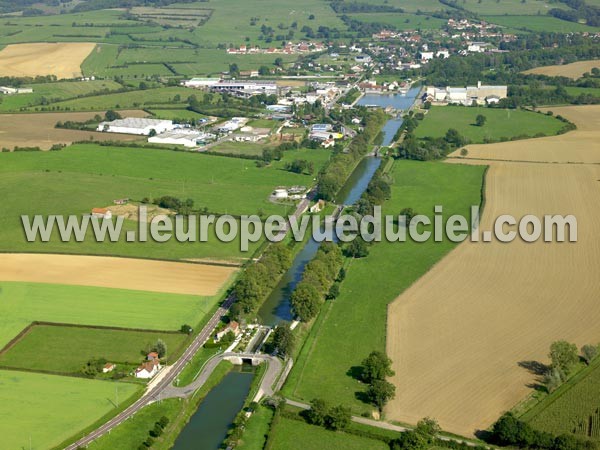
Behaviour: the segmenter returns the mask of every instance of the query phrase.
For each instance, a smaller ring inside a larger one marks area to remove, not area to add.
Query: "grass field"
[[[194,93],[198,98],[201,94],[184,87],[165,87],[163,88],[151,89],[112,94],[97,96],[93,96],[59,102],[51,105],[61,109],[69,108],[73,111],[94,111],[110,109],[117,109],[136,108],[144,106],[166,104],[170,106],[175,106],[179,105],[185,108],[185,99]],[[177,101],[174,99],[178,94],[181,100]]]
[[[519,239],[509,243],[494,241],[490,243],[464,242],[403,293],[389,308],[387,350],[394,363],[395,376],[393,380],[398,387],[396,398],[385,408],[388,418],[413,423],[424,416],[435,416],[443,428],[455,433],[472,435],[476,430],[486,429],[502,412],[510,409],[531,393],[531,385],[537,383],[537,376],[526,369],[528,361],[547,363],[548,348],[553,341],[564,339],[581,345],[600,341],[600,336],[593,319],[598,313],[597,293],[600,287],[598,278],[592,275],[600,271],[600,248],[594,231],[600,226],[600,214],[596,206],[600,201],[597,181],[600,177],[600,149],[597,138],[598,106],[560,108],[560,114],[574,121],[579,129],[561,136],[467,148],[490,165],[486,178],[486,203],[481,225],[481,230],[493,230],[495,219],[503,213],[518,218],[529,213],[541,218],[544,214],[572,214],[578,219],[577,243],[525,242]],[[503,157],[503,149],[522,160],[536,163],[492,161]],[[572,159],[571,153],[580,160],[579,164],[560,164]],[[453,162],[481,164],[480,160],[452,160]]]
[[[114,81],[106,80],[95,80],[84,82],[80,81],[74,82],[63,82],[32,84],[26,86],[32,88],[34,92],[30,94],[3,95],[0,104],[0,112],[9,112],[18,111],[24,108],[32,107],[40,105],[43,100],[50,101],[62,100],[105,90],[115,90],[123,87]]]
[[[600,60],[591,60],[589,61],[580,61],[568,64],[545,66],[539,67],[525,71],[526,74],[538,74],[550,76],[562,76],[577,79],[581,77],[586,72],[590,72],[594,68],[600,68]]]
[[[368,23],[374,22],[388,24],[393,26],[399,30],[435,30],[440,29],[447,23],[444,20],[425,15],[421,15],[406,13],[364,13],[360,14],[352,14],[350,17],[357,20]]]
[[[167,243],[147,242],[125,242],[124,232],[119,243],[97,243],[90,238],[80,243],[74,242],[64,243],[55,238],[47,243],[29,243],[25,241],[21,225],[20,214],[87,214],[92,208],[110,206],[115,198],[141,199],[145,197],[155,198],[165,195],[193,199],[198,210],[205,207],[211,212],[232,214],[285,213],[287,208],[270,202],[268,198],[275,187],[282,185],[312,185],[313,176],[296,174],[283,170],[286,163],[297,158],[312,160],[317,171],[327,161],[330,152],[304,149],[286,152],[283,159],[265,168],[257,168],[254,161],[234,158],[139,148],[116,148],[93,145],[75,145],[58,152],[25,152],[0,154],[0,187],[15,194],[5,206],[11,213],[0,218],[0,249],[5,250],[56,252],[152,257],[166,259],[202,258],[225,259],[247,258],[251,253],[240,252],[239,241],[224,243],[216,240],[211,233],[208,242],[181,243],[173,239]],[[125,221],[124,230],[138,230],[137,222]]]
[[[81,76],[81,65],[84,60],[95,47],[94,43],[36,43],[34,44],[27,44],[9,45],[0,52],[0,75],[4,76],[33,77],[40,75],[55,75],[58,79],[69,78],[75,78]]]
[[[444,136],[448,129],[453,128],[473,143],[481,143],[487,140],[496,140],[524,135],[532,137],[537,134],[554,135],[564,126],[562,122],[553,117],[522,110],[507,110],[491,108],[484,108],[449,106],[440,106],[431,108],[417,128],[414,134],[419,138]],[[482,127],[475,125],[476,117],[481,114],[488,119]]]
[[[118,383],[48,375],[9,371],[0,371],[0,396],[3,400],[0,406],[0,431],[3,437],[3,447],[9,449],[29,448],[42,450],[56,446],[68,438],[75,432],[91,425],[105,415],[115,410],[116,388],[121,403],[140,390],[138,385],[126,383]]]
[[[183,349],[183,345],[188,339],[187,335],[179,333],[148,332],[59,326],[35,325],[26,335],[7,351],[0,355],[0,366],[18,369],[49,371],[60,373],[79,373],[88,360],[103,358],[120,366],[136,365],[146,357],[145,351],[160,339],[166,343],[168,352],[163,360],[174,361]]]
[[[164,294],[152,292],[52,284],[7,282],[1,281],[0,310],[2,321],[0,332],[0,348],[4,346],[33,321],[42,321],[62,323],[177,331],[185,323],[196,326],[217,303],[218,298],[171,294]]]
[[[488,15],[481,17],[491,23],[507,27],[508,31],[515,30],[524,30],[536,32],[551,30],[562,33],[575,32],[597,32],[598,28],[588,26],[580,23],[565,21],[551,16],[539,15]],[[559,3],[555,3],[551,7],[558,7]]]
[[[600,97],[600,88],[585,88],[581,87],[567,86],[565,89],[569,95],[578,96],[583,94],[584,95],[591,95],[595,97]]]
[[[521,419],[528,422],[537,429],[553,433],[554,434],[571,433],[600,440],[600,421],[598,395],[600,388],[600,360],[595,360],[591,366],[586,368],[521,417]]]
[[[536,0],[523,2],[520,0],[503,0],[499,1],[495,0],[466,0],[461,2],[461,7],[469,10],[481,15],[504,15],[508,14],[531,15],[543,15],[547,14],[548,10],[554,8],[558,8],[567,9],[567,7],[559,3],[545,0]]]
[[[369,256],[351,261],[338,298],[332,303],[326,304],[321,324],[316,323],[309,338],[310,344],[305,345],[284,388],[285,394],[305,400],[322,397],[333,403],[344,403],[352,406],[355,413],[370,411],[371,407],[358,400],[356,394],[365,390],[365,386],[350,375],[351,369],[360,365],[362,361],[372,350],[385,350],[387,305],[400,293],[426,272],[456,245],[446,240],[439,243],[430,242],[419,244],[414,242],[398,243],[381,242],[371,246]],[[437,162],[425,163],[397,161],[391,173],[394,180],[392,199],[384,204],[384,214],[398,214],[401,209],[410,207],[422,214],[433,215],[433,205],[443,205],[445,214],[467,213],[470,205],[479,205],[483,167],[453,166]]]
[[[244,431],[241,443],[235,447],[240,450],[259,450],[264,448],[270,429],[270,424],[274,414],[272,409],[261,405],[255,409],[253,414],[247,422]]]
[[[269,437],[269,448],[277,449],[296,450],[314,450],[340,448],[347,450],[385,450],[389,448],[384,442],[341,432],[337,432],[326,430],[325,428],[311,425],[292,419],[280,418],[272,428]]]

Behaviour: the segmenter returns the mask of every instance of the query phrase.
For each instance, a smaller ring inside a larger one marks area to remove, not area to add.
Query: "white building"
[[[486,51],[490,45],[490,44],[483,42],[473,42],[468,45],[467,50],[469,52],[480,53]]]
[[[31,88],[14,88],[2,86],[0,86],[0,93],[7,95],[33,93],[33,89]]]
[[[136,369],[134,374],[136,378],[145,379],[149,379],[155,376],[159,371],[162,367],[159,362],[158,358],[145,362]]]
[[[118,119],[111,122],[101,122],[98,126],[97,131],[139,135],[150,135],[153,129],[158,134],[175,129],[176,127],[171,120],[166,120],[143,118],[126,118],[124,119]]]
[[[474,102],[479,105],[490,104],[497,104],[503,98],[507,98],[507,86],[500,85],[496,86],[490,85],[483,85],[479,81],[477,86],[436,88],[432,86],[428,87],[422,99],[431,103],[454,104],[460,104],[470,106]]]
[[[147,138],[149,143],[176,145],[181,145],[190,148],[195,147],[215,138],[216,136],[212,134],[193,130],[179,129],[166,132]]]
[[[421,59],[422,61],[426,61],[430,60],[434,58],[434,52],[427,52],[423,51],[421,52],[420,53]]]
[[[242,96],[250,96],[258,94],[263,94],[270,95],[279,93],[276,81],[260,81],[258,80],[254,81],[246,80],[242,81],[236,80],[220,80],[220,82],[210,85],[209,90],[216,92],[227,92]]]
[[[193,78],[182,82],[182,86],[193,88],[203,88],[212,86],[219,83],[222,80],[219,78]]]
[[[216,128],[218,132],[223,133],[229,133],[237,130],[242,127],[248,122],[248,118],[237,117],[233,117],[232,119],[217,126]]]

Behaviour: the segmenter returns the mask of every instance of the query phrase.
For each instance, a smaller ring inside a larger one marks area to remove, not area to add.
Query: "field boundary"
[[[101,254],[103,255],[88,253],[54,252],[30,251],[22,251],[0,250],[0,254],[18,254],[25,255],[29,254],[38,255],[52,255],[75,256],[84,256],[102,258],[114,258],[138,260],[144,260],[164,262],[184,263],[189,264],[214,266],[223,267],[241,267],[244,263],[238,263],[230,262],[232,263],[213,261],[197,261],[186,259],[165,259],[142,256],[124,256],[117,254]]]

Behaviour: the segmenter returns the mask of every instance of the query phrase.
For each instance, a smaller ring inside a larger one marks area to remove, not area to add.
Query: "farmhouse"
[[[142,364],[136,369],[134,374],[136,378],[145,379],[149,379],[155,376],[162,367],[160,364],[158,356],[156,358],[146,362]]]
[[[426,91],[422,98],[424,102],[447,104],[460,104],[468,106],[475,102],[479,105],[497,103],[503,98],[507,98],[507,86],[486,86],[478,82],[477,86],[436,88],[432,86],[427,87]]]
[[[113,363],[106,363],[103,368],[102,371],[103,373],[107,373],[111,372],[115,369],[116,365]]]
[[[220,341],[227,333],[232,332],[236,337],[241,332],[240,325],[237,321],[230,321],[224,329],[220,331],[215,334],[215,341]]]
[[[111,122],[102,122],[97,126],[97,131],[139,135],[150,135],[153,129],[158,134],[175,129],[176,127],[171,120],[165,120],[145,118],[126,118],[124,119],[118,119]]]
[[[192,130],[178,129],[180,130],[168,131],[148,138],[148,143],[179,145],[190,148],[192,147],[196,147],[209,140],[214,139],[215,135]]]
[[[112,218],[112,213],[109,209],[105,208],[93,208],[91,212],[91,216],[94,217],[111,220],[110,219]]]

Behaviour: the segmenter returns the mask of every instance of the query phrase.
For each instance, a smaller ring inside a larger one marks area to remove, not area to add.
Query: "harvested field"
[[[81,65],[94,48],[95,43],[29,43],[9,45],[0,52],[0,76],[27,76],[34,77],[40,75],[54,75],[60,79],[81,77]]]
[[[470,156],[476,147],[480,158],[492,158],[507,148],[524,161],[540,161],[535,163],[491,161],[486,180],[486,204],[481,225],[481,230],[491,230],[496,217],[507,213],[519,218],[526,214],[574,214],[578,223],[578,243],[527,243],[517,240],[509,244],[464,242],[393,302],[388,309],[387,352],[394,362],[397,395],[387,408],[387,418],[414,423],[424,416],[434,416],[445,430],[471,436],[478,430],[487,428],[502,412],[511,408],[528,394],[537,376],[528,369],[533,361],[547,363],[548,348],[554,340],[565,339],[581,345],[600,341],[600,332],[596,325],[600,312],[597,296],[600,291],[600,241],[596,233],[600,226],[600,164],[542,164],[545,148],[538,144],[561,140],[548,159],[571,157],[569,152],[581,145],[581,133],[589,133],[600,116],[600,108],[561,108],[561,114],[575,121],[585,116],[589,124],[581,123],[580,131],[557,137],[490,145],[469,147]],[[600,162],[600,146],[597,140],[584,143],[592,147],[579,155],[581,162]],[[489,163],[465,159],[465,163]]]
[[[231,267],[146,260],[109,257],[81,256],[46,254],[3,254],[0,261],[0,281],[8,281],[63,284],[68,285],[104,287],[168,293],[208,296],[216,295],[236,269]]]
[[[583,76],[584,72],[590,72],[595,67],[600,68],[600,60],[592,60],[590,61],[580,61],[568,64],[545,66],[539,67],[522,72],[528,74],[534,74],[552,76],[562,76],[577,79]]]
[[[0,148],[29,147],[40,147],[43,151],[51,148],[53,144],[70,144],[77,141],[88,140],[92,137],[98,141],[115,140],[126,141],[139,140],[140,136],[127,135],[112,133],[102,133],[98,132],[55,128],[56,123],[68,121],[83,122],[92,118],[100,112],[73,112],[69,113],[47,113],[25,114],[0,114]],[[134,117],[146,117],[147,113],[140,110],[120,111],[123,116]]]
[[[551,111],[556,115],[562,115],[577,125],[577,129],[562,135],[541,138],[530,140],[513,141],[493,144],[473,145],[467,146],[468,154],[467,159],[474,158],[510,161],[522,161],[559,163],[600,163],[600,152],[598,146],[600,139],[600,105],[551,107],[541,109],[545,111]],[[451,156],[458,157],[460,151],[455,151]]]

